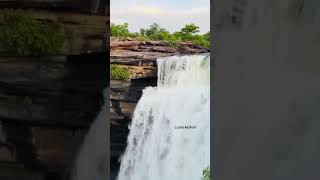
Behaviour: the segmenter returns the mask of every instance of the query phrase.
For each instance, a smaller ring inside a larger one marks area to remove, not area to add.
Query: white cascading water
[[[108,110],[105,105],[101,107],[100,112],[91,126],[85,138],[82,146],[77,158],[75,166],[74,174],[71,180],[101,180],[106,179],[107,175],[107,118]],[[104,94],[105,100],[108,93],[104,90]]]
[[[214,48],[216,68],[214,74],[216,78],[217,86],[215,103],[220,105],[215,115],[219,118],[214,126],[221,131],[215,132],[214,147],[215,154],[213,158],[219,171],[214,178],[232,180],[287,180],[316,179],[320,177],[319,165],[320,161],[318,157],[320,150],[319,142],[320,132],[320,83],[320,50],[320,0],[220,0],[213,3],[213,26],[215,30],[214,34],[216,43]],[[239,24],[234,24],[233,19],[239,20]]]
[[[123,156],[122,156],[120,169],[117,180],[200,180],[204,169],[210,165],[210,54],[205,55],[177,56],[157,59],[158,69],[158,83],[157,87],[148,87],[143,90],[143,94],[136,107],[130,128],[127,147]]]

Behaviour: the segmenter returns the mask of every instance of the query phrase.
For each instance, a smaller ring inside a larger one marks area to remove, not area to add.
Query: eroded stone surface
[[[103,101],[102,91],[108,85],[106,68],[107,62],[104,55],[82,55],[84,56],[39,58],[34,57],[0,57],[0,164],[10,162],[15,165],[20,164],[26,168],[22,172],[34,174],[27,168],[35,169],[46,176],[48,171],[52,172],[55,176],[60,177],[72,167],[81,143],[90,125],[99,111]],[[4,179],[16,178],[14,173],[11,178],[8,171],[5,176],[0,165],[0,177],[5,177]],[[26,175],[26,177],[19,176],[15,179],[34,179]],[[13,171],[16,167],[9,167]],[[2,168],[6,168],[5,164]]]
[[[106,25],[109,20],[106,16],[102,15],[89,15],[80,13],[64,11],[54,11],[39,10],[35,11],[26,11],[33,17],[38,21],[47,22],[53,22],[61,24],[65,33],[65,41],[62,49],[59,55],[74,55],[86,53],[103,52],[107,48],[106,43],[107,38],[106,35]],[[11,54],[3,43],[0,42],[0,54]],[[3,18],[0,12],[0,30],[3,31]]]

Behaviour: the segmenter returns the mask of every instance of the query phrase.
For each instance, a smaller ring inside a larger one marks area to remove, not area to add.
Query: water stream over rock
[[[182,56],[175,56],[157,59],[158,69],[158,83],[157,87],[148,87],[143,90],[143,94],[136,107],[130,127],[130,131],[126,150],[121,160],[120,170],[118,176],[118,180],[139,180],[143,179],[162,180],[179,180],[177,179],[192,180],[201,179],[203,169],[210,165],[210,55],[206,54],[202,55]]]

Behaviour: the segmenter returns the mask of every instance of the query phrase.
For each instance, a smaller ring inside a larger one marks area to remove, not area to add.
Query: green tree
[[[146,28],[145,35],[150,37],[153,36],[155,36],[158,32],[159,34],[160,29],[160,25],[156,23],[153,23],[152,26],[151,24],[147,30]]]
[[[205,34],[203,36],[205,40],[210,42],[210,37],[211,39],[210,32],[210,31]]]
[[[181,31],[182,33],[187,34],[194,34],[200,32],[199,30],[199,26],[196,25],[192,23],[193,24],[189,24],[185,25],[186,26],[182,28]]]
[[[149,26],[150,27],[146,29],[140,30],[140,34],[145,36],[152,40],[165,40],[169,39],[171,35],[169,31],[168,31],[164,28],[160,27],[160,25],[156,23],[153,23],[153,24]]]
[[[143,28],[141,28],[140,31],[140,36],[145,36],[146,34],[146,30]]]
[[[112,22],[110,27],[111,31],[111,36],[125,38],[127,38],[129,35],[130,34],[128,28],[128,23],[121,24],[117,25],[113,23]]]
[[[130,37],[140,41],[153,40],[158,40],[167,42],[168,45],[175,48],[179,46],[179,42],[184,41],[192,41],[194,44],[206,47],[210,47],[210,32],[207,33],[203,35],[198,34],[199,32],[199,26],[198,26],[194,24],[188,24],[184,26],[181,30],[172,34],[167,30],[156,23],[151,24],[148,28],[141,28],[139,34],[138,32],[132,33],[129,32],[127,23],[116,25],[112,23],[111,26],[111,35],[115,37],[121,38],[125,38]]]
[[[196,25],[192,23],[193,24],[189,24],[185,25],[186,26],[181,29],[181,34],[180,34],[182,38],[183,39],[187,40],[191,40],[193,36],[194,35],[199,32],[200,32],[199,30],[199,26]]]

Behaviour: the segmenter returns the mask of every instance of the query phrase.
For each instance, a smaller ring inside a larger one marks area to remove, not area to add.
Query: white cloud
[[[163,27],[167,28],[171,32],[175,31],[180,30],[183,25],[190,23],[194,23],[200,26],[201,33],[204,33],[210,30],[210,7],[195,7],[188,9],[180,8],[176,9],[170,8],[151,6],[143,5],[135,6],[130,6],[126,8],[122,7],[120,8],[111,8],[111,22],[118,23],[122,23],[127,22],[129,23],[129,27],[131,31],[139,31],[140,27],[145,27],[155,22],[159,23]]]
[[[181,15],[179,16],[194,14],[194,15],[199,14],[209,14],[210,12],[210,8],[208,7],[201,7],[189,9],[168,9],[156,7],[148,6],[133,6],[126,9],[117,9],[111,10],[111,15],[114,16],[125,15],[129,14],[136,15],[146,14],[163,15]]]

